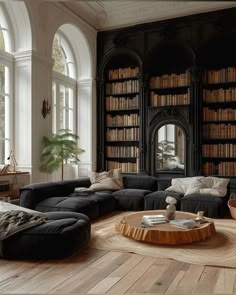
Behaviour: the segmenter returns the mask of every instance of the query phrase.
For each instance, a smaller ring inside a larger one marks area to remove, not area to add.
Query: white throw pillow
[[[203,194],[209,194],[213,196],[224,197],[227,195],[227,187],[229,183],[229,179],[225,178],[213,177],[206,177],[205,182],[206,183],[211,184],[211,187],[203,189],[200,190],[200,193]]]
[[[206,187],[206,186],[204,182],[203,181],[203,177],[201,178],[194,178],[194,179],[189,185],[186,192],[185,191],[185,196],[192,194],[200,194],[201,189],[207,188]]]
[[[185,194],[187,192],[188,188],[191,184],[194,181],[198,179],[202,179],[204,177],[202,176],[197,176],[195,177],[177,178],[173,178],[171,182],[171,186],[166,189],[166,191],[172,191]]]
[[[94,172],[89,172],[88,175],[92,184],[89,188],[95,191],[108,190],[118,190],[123,188],[123,182],[122,173],[121,169],[113,169],[109,171],[104,171],[100,173]]]
[[[175,185],[173,185],[165,189],[166,191],[170,191],[180,193],[185,194],[185,193],[187,189],[187,185],[179,184],[179,185],[177,184]]]

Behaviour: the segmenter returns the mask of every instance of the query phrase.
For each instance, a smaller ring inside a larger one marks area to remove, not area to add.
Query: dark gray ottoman
[[[89,241],[91,233],[91,225],[88,217],[83,214],[70,212],[50,212],[48,215],[48,222],[31,228],[18,233],[4,240],[0,241],[0,257],[6,259],[44,259],[59,258],[69,256],[75,251],[85,246]]]
[[[167,196],[171,196],[175,198],[177,200],[176,209],[179,210],[180,208],[180,200],[183,196],[183,194],[174,192],[166,191],[156,191],[145,196],[144,199],[144,210],[151,210],[166,209],[167,204],[168,205],[165,201]]]

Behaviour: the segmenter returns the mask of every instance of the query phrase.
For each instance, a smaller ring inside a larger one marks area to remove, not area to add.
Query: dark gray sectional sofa
[[[185,196],[180,193],[165,191],[165,188],[169,187],[171,183],[171,179],[162,179],[150,176],[142,175],[123,175],[124,189],[113,191],[101,191],[92,193],[88,195],[84,195],[74,192],[74,189],[78,187],[89,187],[91,184],[89,178],[85,177],[77,180],[63,181],[31,184],[24,187],[20,190],[20,204],[21,206],[43,212],[61,211],[76,212],[85,214],[92,220],[116,210],[129,211],[166,209],[166,201],[165,203],[166,196],[172,196],[176,198],[177,202],[177,210],[196,213],[199,211],[204,211],[206,216],[216,218],[223,217],[228,213],[227,202],[229,193],[224,197],[215,197],[208,195],[200,195],[196,194]]]

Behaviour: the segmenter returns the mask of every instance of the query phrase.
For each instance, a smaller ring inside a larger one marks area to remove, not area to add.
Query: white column
[[[24,52],[20,52],[15,54],[15,73],[14,71],[15,79],[15,83],[14,88],[15,94],[14,109],[13,114],[14,112],[14,132],[13,136],[14,138],[13,142],[15,155],[18,165],[18,170],[22,170],[31,172],[32,168],[32,134],[31,115],[32,105],[31,101],[32,95],[32,72],[31,68],[32,60],[32,51],[26,51]]]
[[[88,171],[96,171],[96,143],[97,129],[96,98],[96,84],[95,80],[91,79],[78,80],[78,121],[77,126],[78,134],[80,137],[80,147],[84,149],[86,152],[80,155],[80,161],[78,165],[78,172],[79,176],[83,176],[87,175]]]

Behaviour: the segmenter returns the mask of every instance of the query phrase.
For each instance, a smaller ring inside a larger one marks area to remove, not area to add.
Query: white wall
[[[15,122],[16,134],[15,132],[16,157],[20,167],[31,173],[31,182],[37,182],[55,180],[60,178],[58,174],[52,176],[39,172],[40,160],[40,150],[42,137],[50,133],[52,116],[50,114],[44,119],[41,113],[42,103],[44,99],[48,99],[50,106],[52,99],[52,70],[53,62],[51,56],[51,51],[53,39],[56,32],[60,27],[64,33],[71,34],[72,47],[75,50],[77,62],[79,68],[78,87],[79,91],[78,98],[78,134],[80,137],[80,146],[87,151],[79,157],[81,158],[79,174],[86,175],[88,171],[96,168],[96,92],[95,82],[96,70],[96,31],[64,7],[57,2],[53,2],[41,0],[24,0],[28,12],[31,28],[26,36],[17,25],[13,25],[16,48],[16,70],[15,75],[16,79],[15,92],[15,96],[20,98],[16,104],[15,111]],[[32,39],[31,43],[24,42],[26,48],[19,47],[19,34],[24,38],[28,37],[30,30]],[[68,172],[65,179],[78,177],[78,167],[72,167]],[[14,14],[17,14],[15,5],[17,6],[19,2],[15,1],[11,1],[11,7],[8,7],[9,10],[15,10]]]

